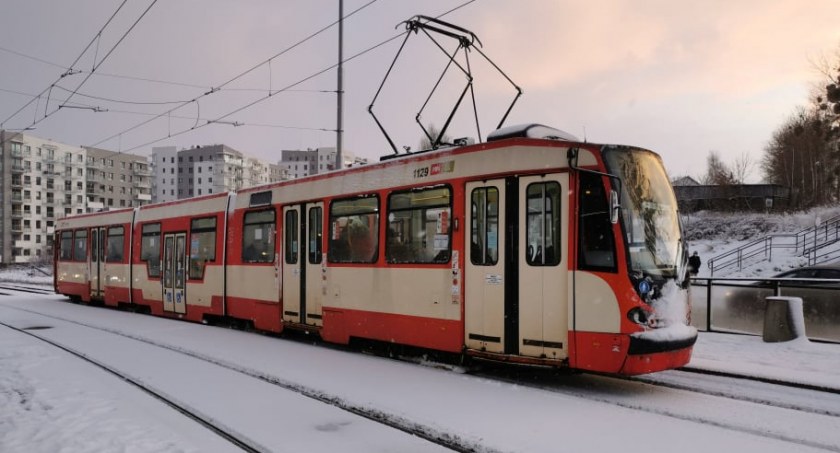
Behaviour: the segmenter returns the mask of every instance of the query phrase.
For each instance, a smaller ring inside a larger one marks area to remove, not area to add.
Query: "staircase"
[[[824,221],[821,225],[807,228],[796,233],[769,235],[746,244],[738,248],[712,258],[708,260],[707,264],[711,271],[711,275],[722,272],[735,272],[760,262],[772,260],[774,253],[784,253],[791,256],[800,256],[805,257],[810,265],[818,264],[835,260],[840,258],[840,216],[836,216]]]

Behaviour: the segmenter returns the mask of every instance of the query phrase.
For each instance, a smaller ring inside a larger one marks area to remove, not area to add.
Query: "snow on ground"
[[[43,317],[24,310],[49,311],[53,328],[34,332],[48,337],[69,339],[95,357],[118,361],[121,367],[134,367],[147,383],[178,390],[172,394],[202,408],[206,414],[230,427],[261,427],[260,434],[280,444],[271,444],[267,451],[434,451],[434,445],[418,445],[414,448],[358,448],[377,437],[347,419],[351,416],[314,414],[298,402],[249,404],[247,409],[223,400],[226,393],[246,400],[263,394],[249,386],[235,385],[220,394],[213,382],[234,379],[203,365],[191,365],[181,356],[139,345],[149,353],[126,353],[125,348],[137,348],[125,338],[112,338],[60,320],[77,318],[92,325],[118,326],[121,331],[210,356],[333,395],[361,407],[380,408],[385,413],[439,429],[445,428],[474,443],[478,451],[528,452],[629,450],[650,452],[669,451],[679,442],[684,453],[712,450],[786,452],[794,448],[787,437],[764,437],[765,428],[823,437],[813,444],[840,448],[824,425],[834,421],[818,414],[804,414],[820,424],[798,425],[784,416],[792,414],[777,408],[750,408],[748,404],[667,389],[626,391],[621,387],[596,392],[595,400],[523,387],[514,384],[360,354],[237,331],[61,302],[61,296],[0,296],[0,321],[22,325],[44,325]],[[0,452],[172,451],[231,451],[230,447],[180,417],[176,412],[143,396],[123,382],[9,329],[0,330]],[[780,379],[824,383],[839,382],[840,346],[806,343],[766,345],[749,336],[701,333],[692,366],[775,376]],[[627,444],[627,440],[655,426],[657,443]],[[689,416],[664,416],[684,406],[692,414],[712,419],[711,424]],[[617,393],[627,402],[621,405],[604,404]],[[735,420],[744,425],[742,429],[726,429]],[[683,443],[690,438],[704,438],[704,443]],[[343,448],[336,449],[335,438],[344,438]],[[816,451],[800,443],[795,451]],[[634,410],[650,405],[663,411]],[[164,383],[155,367],[164,368]]]

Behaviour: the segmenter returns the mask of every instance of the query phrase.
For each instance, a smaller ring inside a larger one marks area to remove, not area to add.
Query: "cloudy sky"
[[[474,31],[483,45],[482,50],[525,92],[505,124],[536,122],[563,129],[590,141],[638,145],[660,152],[671,175],[703,175],[708,151],[716,151],[728,162],[747,152],[757,162],[774,130],[808,100],[811,89],[821,79],[815,65],[823,58],[836,55],[840,44],[840,2],[833,0],[644,1],[488,0],[471,1],[345,0],[345,58],[354,57],[344,65],[344,147],[355,154],[374,159],[392,151],[366,110],[402,41],[400,22],[416,14],[437,16],[464,4],[442,18]],[[0,120],[4,129],[35,127],[28,133],[70,144],[89,145],[147,155],[153,146],[188,146],[222,143],[258,157],[277,161],[281,150],[335,145],[337,27],[328,27],[339,16],[336,0],[130,0],[116,13],[122,0],[4,0],[0,20]],[[447,61],[441,52],[422,36],[412,36],[373,108],[398,146],[417,147],[422,133],[413,120]],[[481,136],[485,137],[499,121],[514,93],[509,83],[471,51]],[[462,75],[450,70],[424,112],[423,123],[441,125],[465,82]],[[460,110],[449,135],[478,136],[471,109]],[[60,78],[71,66],[75,73]]]

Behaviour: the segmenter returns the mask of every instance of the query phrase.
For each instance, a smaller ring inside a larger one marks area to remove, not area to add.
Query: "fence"
[[[828,279],[791,279],[769,278],[758,279],[738,278],[694,278],[691,287],[692,324],[700,330],[761,335],[763,328],[766,296],[790,296],[802,298],[807,337],[812,340],[840,343],[840,280]]]

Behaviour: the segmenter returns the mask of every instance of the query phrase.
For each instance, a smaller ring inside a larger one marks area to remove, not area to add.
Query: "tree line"
[[[795,113],[775,130],[765,149],[759,164],[765,183],[776,184],[791,188],[790,206],[801,208],[840,202],[840,50],[832,61],[824,60],[818,69],[824,78],[815,89],[807,106],[798,108]],[[701,182],[705,184],[722,185],[743,184],[753,164],[747,154],[743,154],[732,164],[725,164],[715,152],[711,152],[707,158],[707,171]]]

